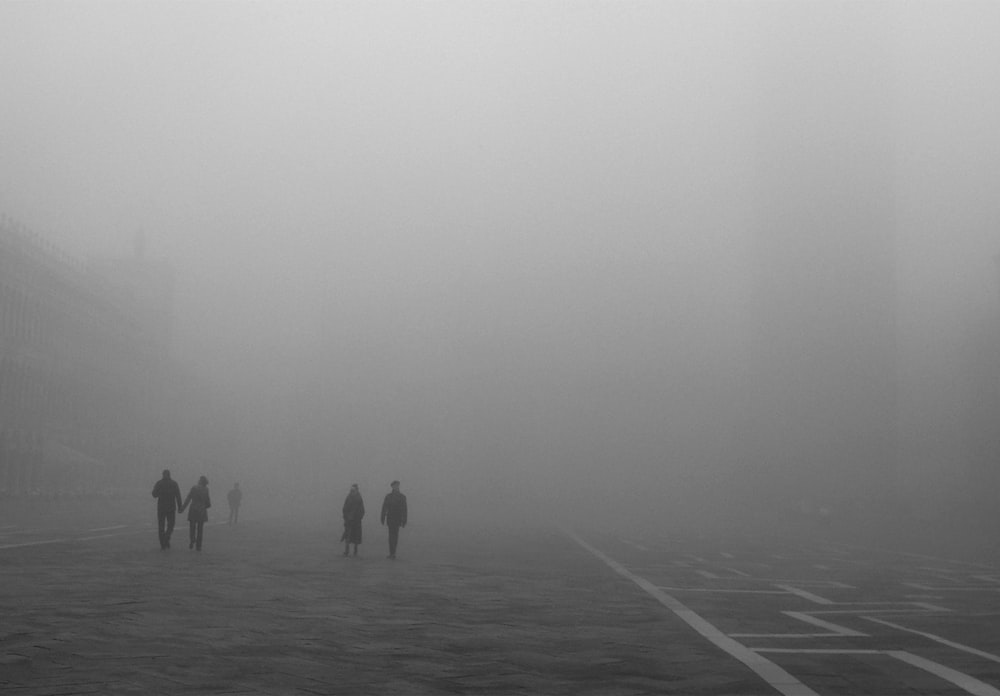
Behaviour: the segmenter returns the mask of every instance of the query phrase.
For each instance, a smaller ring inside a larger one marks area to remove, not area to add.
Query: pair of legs
[[[202,547],[203,532],[204,522],[189,521],[190,529],[190,541],[189,548],[196,548],[199,552]]]
[[[343,555],[346,556],[350,555],[350,550],[351,542],[347,541],[345,544],[345,550]],[[357,556],[358,550],[358,544],[353,544],[354,548],[353,555]]]
[[[389,524],[388,527],[389,559],[395,559],[396,555],[396,548],[397,548],[400,525]]]
[[[157,515],[159,540],[161,549],[165,549],[170,548],[170,537],[175,525],[175,511],[158,510]]]
[[[235,506],[231,506],[229,510],[229,517],[228,524],[234,524],[238,523],[239,504]]]

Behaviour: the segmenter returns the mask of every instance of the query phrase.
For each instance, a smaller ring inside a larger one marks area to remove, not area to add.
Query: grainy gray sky
[[[740,139],[751,80],[742,53],[752,27],[745,9],[723,11],[691,4],[231,3],[27,3],[4,5],[3,87],[13,108],[4,117],[3,199],[13,212],[89,254],[125,250],[133,230],[146,229],[152,253],[165,255],[224,293],[238,289],[266,305],[259,316],[275,320],[267,305],[353,281],[381,295],[456,276],[528,275],[559,285],[602,268],[622,275],[667,282],[693,265],[726,266],[731,219],[719,218],[718,192],[739,196]],[[695,222],[701,233],[682,233]]]
[[[886,82],[880,91],[895,210],[901,329],[914,345],[908,365],[946,365],[949,348],[927,347],[990,308],[996,294],[989,255],[999,249],[996,183],[1000,158],[997,35],[1000,7],[991,3],[526,2],[470,3],[5,2],[0,11],[0,211],[17,217],[80,257],[128,253],[133,233],[145,230],[150,254],[171,259],[179,274],[177,354],[217,380],[262,392],[314,385],[325,410],[339,408],[316,382],[317,371],[342,388],[389,395],[368,422],[377,441],[379,418],[416,432],[428,459],[442,458],[439,439],[454,440],[458,411],[482,411],[460,456],[498,439],[509,457],[613,459],[643,475],[671,449],[678,459],[720,458],[718,435],[733,418],[744,353],[762,161],[759,133],[768,113],[768,86],[784,81],[804,94],[851,89],[860,56],[875,56]],[[389,467],[409,449],[402,440],[373,454]],[[804,122],[800,135],[808,142],[826,142],[823,124]],[[355,365],[353,378],[329,373]],[[533,441],[528,455],[510,444]]]

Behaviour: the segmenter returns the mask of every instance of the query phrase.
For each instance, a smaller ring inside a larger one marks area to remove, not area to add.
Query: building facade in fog
[[[753,277],[750,304],[750,384],[744,458],[759,484],[794,504],[835,509],[861,503],[880,504],[892,495],[896,458],[894,142],[889,83],[891,76],[885,8],[860,5],[817,7],[781,3],[771,6],[764,34],[775,39],[760,49],[759,117],[757,122]]]
[[[129,482],[143,462],[169,459],[169,435],[165,430],[165,399],[169,398],[168,334],[163,328],[170,301],[161,291],[169,286],[168,271],[158,267],[149,276],[160,291],[144,291],[131,261],[133,290],[113,275],[103,276],[100,269],[86,269],[6,218],[0,225],[0,490],[13,494],[30,492],[91,491]]]

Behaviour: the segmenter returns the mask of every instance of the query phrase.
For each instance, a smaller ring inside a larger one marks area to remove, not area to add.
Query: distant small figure
[[[180,510],[190,505],[188,516],[190,531],[190,538],[189,549],[194,548],[201,552],[202,545],[204,524],[207,520],[207,509],[211,507],[211,502],[208,487],[209,482],[206,476],[201,476],[197,485],[192,487]]]
[[[234,524],[238,523],[239,508],[242,500],[242,494],[239,482],[236,482],[232,490],[229,491],[227,495],[227,500],[229,508],[229,517],[228,524]]]
[[[176,481],[172,480],[170,470],[164,469],[162,473],[162,478],[155,483],[152,492],[152,497],[157,498],[157,519],[159,540],[162,551],[170,548],[170,538],[175,525],[175,513],[183,508],[179,486]]]
[[[385,496],[381,511],[381,524],[388,526],[389,559],[395,560],[399,529],[406,526],[407,520],[407,498],[399,491],[400,483],[397,479],[390,483],[391,491]]]
[[[357,556],[358,546],[362,541],[362,522],[365,512],[364,504],[358,484],[353,484],[349,493],[345,500],[342,511],[344,523],[344,530],[341,540],[345,542],[344,556],[348,556],[351,544],[355,545],[353,555]]]

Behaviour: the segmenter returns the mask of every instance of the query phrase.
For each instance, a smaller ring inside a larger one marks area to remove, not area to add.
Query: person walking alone
[[[156,482],[152,491],[152,497],[157,498],[157,519],[159,540],[162,551],[170,548],[170,538],[175,525],[176,512],[183,508],[179,486],[176,481],[172,480],[170,470],[164,469],[162,473],[162,478]]]
[[[407,503],[406,496],[399,491],[400,483],[397,479],[390,483],[391,491],[385,496],[381,511],[381,524],[388,526],[389,559],[395,560],[399,529],[406,526],[407,520]]]
[[[206,476],[201,476],[197,485],[192,487],[181,509],[182,513],[184,508],[190,506],[188,513],[188,519],[190,531],[190,538],[189,549],[196,548],[200,553],[202,546],[204,525],[207,520],[207,509],[211,507],[211,502],[208,487],[209,482]]]
[[[359,488],[358,484],[353,484],[349,493],[345,500],[342,511],[344,523],[344,530],[341,540],[345,542],[344,556],[348,556],[351,544],[354,544],[354,555],[357,556],[358,546],[362,541],[362,529],[361,522],[365,513],[364,503]]]
[[[240,489],[239,482],[236,482],[232,490],[229,491],[227,495],[227,500],[229,508],[229,517],[228,524],[234,524],[238,523],[239,508],[242,500],[242,492]]]

